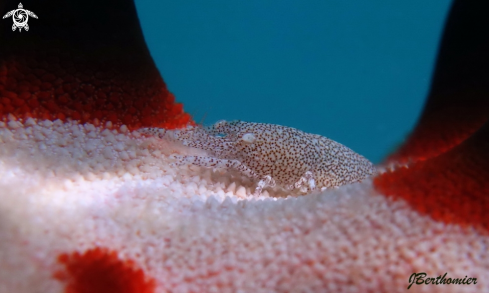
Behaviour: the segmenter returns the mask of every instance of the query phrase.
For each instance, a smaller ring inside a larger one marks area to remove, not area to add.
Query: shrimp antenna
[[[201,119],[199,123],[197,124],[201,125],[204,125],[205,119],[206,119],[208,114],[210,111],[211,109],[212,111],[212,107],[211,107],[206,111],[205,110],[204,114]]]

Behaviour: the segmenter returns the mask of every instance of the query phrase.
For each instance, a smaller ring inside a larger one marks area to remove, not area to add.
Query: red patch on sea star
[[[375,186],[384,194],[397,198],[401,198],[407,201],[414,209],[423,214],[427,214],[434,219],[443,222],[481,227],[489,231],[489,218],[487,214],[489,207],[489,122],[477,132],[473,136],[449,151],[437,157],[424,161],[419,161],[407,167],[402,167],[378,176],[374,181]]]
[[[54,277],[61,281],[67,282],[65,293],[152,293],[155,289],[155,283],[153,279],[148,280],[142,270],[135,267],[133,261],[129,260],[122,261],[118,257],[116,252],[100,248],[96,248],[87,251],[82,254],[76,252],[69,254],[61,254],[58,258],[58,262],[65,266],[65,270],[56,272]]]
[[[184,126],[191,122],[191,116],[183,112],[182,104],[175,103],[175,98],[167,89],[156,68],[147,65],[140,68],[124,68],[128,65],[114,61],[106,62],[100,59],[76,58],[66,54],[59,57],[48,56],[30,51],[28,55],[12,56],[6,58],[0,68],[0,118],[10,114],[20,118],[32,117],[52,120],[69,118],[83,122],[104,121],[110,121],[115,124],[124,124],[133,129],[145,126],[152,126],[159,125],[164,128],[174,128]]]

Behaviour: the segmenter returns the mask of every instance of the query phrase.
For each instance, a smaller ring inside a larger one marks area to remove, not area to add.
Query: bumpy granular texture
[[[64,265],[66,269],[58,271],[54,276],[62,282],[67,282],[65,293],[151,293],[155,292],[155,284],[154,280],[146,280],[144,272],[140,269],[134,267],[134,263],[129,260],[121,261],[116,252],[98,247],[87,251],[82,254],[75,252],[70,254],[64,253],[58,257],[58,262]]]
[[[299,198],[261,199],[250,198],[245,187],[229,182],[224,187],[209,176],[203,178],[193,171],[172,168],[162,154],[167,148],[153,149],[124,127],[111,129],[112,122],[102,125],[84,124],[63,120],[74,112],[58,112],[58,93],[47,90],[47,97],[31,99],[26,96],[42,94],[42,84],[59,88],[58,77],[64,83],[64,71],[75,66],[77,79],[95,72],[90,62],[74,53],[72,58],[62,58],[66,48],[53,46],[57,49],[41,56],[29,53],[20,59],[2,59],[16,64],[0,63],[1,90],[13,96],[2,102],[4,117],[13,113],[30,116],[30,111],[40,108],[39,117],[62,119],[54,121],[30,119],[15,121],[14,117],[0,124],[0,187],[2,191],[0,237],[0,292],[61,292],[81,288],[52,277],[62,267],[77,276],[78,268],[90,275],[94,271],[107,276],[105,270],[97,270],[107,263],[113,285],[105,291],[116,290],[128,280],[144,280],[133,273],[141,268],[146,278],[155,280],[156,292],[406,292],[409,276],[414,272],[425,272],[433,278],[448,271],[449,276],[489,279],[488,260],[489,239],[486,231],[433,219],[437,214],[420,213],[417,205],[402,200],[389,198],[371,187],[369,181]],[[423,169],[422,190],[430,192],[447,184],[458,184],[470,175],[481,176],[476,164],[464,166],[448,158],[443,168]],[[116,108],[126,100],[116,98],[107,105],[113,84],[116,89],[128,84],[107,82],[103,91],[108,97],[96,98],[103,106],[92,104],[95,98],[88,96],[85,100],[71,99],[93,107],[79,112],[80,121],[90,121],[95,109]],[[70,15],[48,6],[44,13],[32,6],[41,18],[58,20],[45,31],[73,32],[74,39],[90,41],[94,39],[93,31],[83,37],[59,23],[65,19],[72,20]],[[480,282],[475,286],[416,286],[410,289],[426,292],[485,292],[489,290],[487,282]],[[136,114],[119,107],[114,121],[121,121],[125,110],[137,121],[128,124],[134,128],[146,125],[139,120],[150,116],[151,126],[167,127],[159,116],[145,115],[135,106]],[[29,60],[29,67],[39,61],[42,78],[33,79],[39,90],[31,84],[21,70],[11,75],[22,60]],[[120,72],[132,72],[133,76],[146,76],[135,68],[118,66],[115,62],[97,64],[108,77],[125,75]],[[104,20],[118,13],[111,13],[121,5],[106,8],[102,2],[91,11],[80,13],[81,24],[94,24],[85,20],[99,13]],[[92,26],[106,38],[117,34],[114,29],[125,22],[111,20],[105,23],[114,27]],[[451,180],[430,180],[441,172],[458,174],[457,168],[467,176],[452,176]],[[75,83],[65,91],[70,95],[78,91],[82,85]],[[64,61],[59,71],[50,71],[57,58]],[[430,201],[429,193],[421,193],[416,202]],[[478,190],[480,181],[467,181],[471,190]],[[82,251],[62,258],[59,264],[59,253]],[[114,50],[107,50],[100,60],[113,55]],[[426,139],[443,129],[435,127]],[[21,86],[34,87],[25,94]],[[7,87],[13,84],[19,92],[13,92]],[[47,17],[49,11],[62,17]],[[134,265],[127,266],[127,259],[134,260]],[[116,250],[121,257],[109,256]],[[108,254],[96,248],[107,247]],[[24,96],[20,100],[10,93]],[[91,83],[96,87],[99,76]],[[32,64],[28,56],[35,56]],[[403,180],[400,185],[409,188]]]
[[[155,135],[173,140],[181,141],[184,145],[205,150],[212,155],[208,157],[188,156],[178,157],[179,164],[188,163],[205,167],[224,168],[233,168],[241,171],[244,175],[260,179],[257,189],[258,194],[263,187],[278,184],[289,190],[297,188],[305,192],[313,190],[340,186],[360,181],[375,173],[375,167],[367,159],[341,144],[322,136],[303,132],[297,129],[279,125],[238,121],[227,122],[220,121],[209,127],[190,127],[186,129],[170,131],[152,128],[141,129],[140,132]]]
[[[46,54],[41,51],[33,51],[23,55],[8,55],[0,61],[0,117],[6,118],[9,113],[20,118],[30,117],[53,120],[58,119],[64,120],[69,118],[83,122],[110,121],[115,124],[124,124],[131,129],[151,125],[157,125],[167,128],[181,127],[191,122],[190,116],[184,112],[181,104],[175,103],[174,97],[167,89],[156,68],[140,68],[132,70],[134,75],[127,74],[127,69],[116,61],[105,61],[98,58],[75,58],[75,53]]]
[[[254,197],[248,189],[234,181],[219,181],[223,176],[212,176],[212,171],[195,167],[173,168],[167,156],[171,153],[188,155],[181,146],[163,146],[166,140],[142,138],[125,127],[96,126],[73,122],[28,120],[24,122],[12,120],[0,124],[0,186],[2,191],[0,237],[0,291],[25,293],[36,292],[63,293],[77,282],[52,277],[55,272],[63,272],[68,277],[79,268],[90,276],[92,271],[104,277],[105,265],[109,263],[107,279],[114,281],[108,292],[129,281],[139,285],[143,279],[130,272],[140,269],[144,272],[144,280],[154,280],[156,292],[405,292],[412,272],[423,272],[435,277],[446,272],[451,277],[489,278],[487,247],[489,243],[488,235],[470,227],[446,224],[419,213],[404,201],[389,198],[373,189],[369,180],[306,196],[282,198]],[[481,282],[477,285],[449,287],[452,291],[461,292],[488,291],[488,284]],[[416,290],[424,292],[446,292],[447,286],[415,286]],[[59,255],[66,253],[69,259],[59,264]],[[94,253],[98,247],[104,247],[108,253]],[[126,260],[134,261],[129,270]],[[117,259],[110,256],[112,251],[117,252]],[[75,259],[72,252],[80,252]]]
[[[487,168],[489,164],[489,122],[473,136],[448,152],[430,160],[417,162],[405,167],[398,168],[381,175],[375,179],[375,185],[383,193],[392,197],[404,199],[417,211],[439,221],[461,225],[479,227],[489,231],[489,218],[487,214],[489,207],[489,172]]]

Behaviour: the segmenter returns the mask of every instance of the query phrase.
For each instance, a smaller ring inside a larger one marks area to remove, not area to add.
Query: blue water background
[[[271,123],[289,126],[328,137],[349,147],[377,163],[402,143],[418,119],[426,98],[444,23],[451,3],[447,0],[376,1],[356,0],[344,1],[254,0],[238,1],[234,0],[206,1],[199,0],[161,1],[136,0],[138,14],[149,49],[169,89],[198,123],[205,117],[205,125],[221,119]]]

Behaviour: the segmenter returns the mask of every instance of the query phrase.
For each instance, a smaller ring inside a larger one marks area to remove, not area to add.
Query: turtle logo
[[[23,9],[23,4],[19,2],[18,9],[10,11],[3,16],[3,19],[12,16],[13,20],[12,32],[13,31],[15,31],[17,27],[18,28],[20,33],[23,27],[27,32],[29,29],[29,27],[27,23],[28,21],[29,16],[33,17],[37,19],[37,15],[32,12],[28,10]]]

